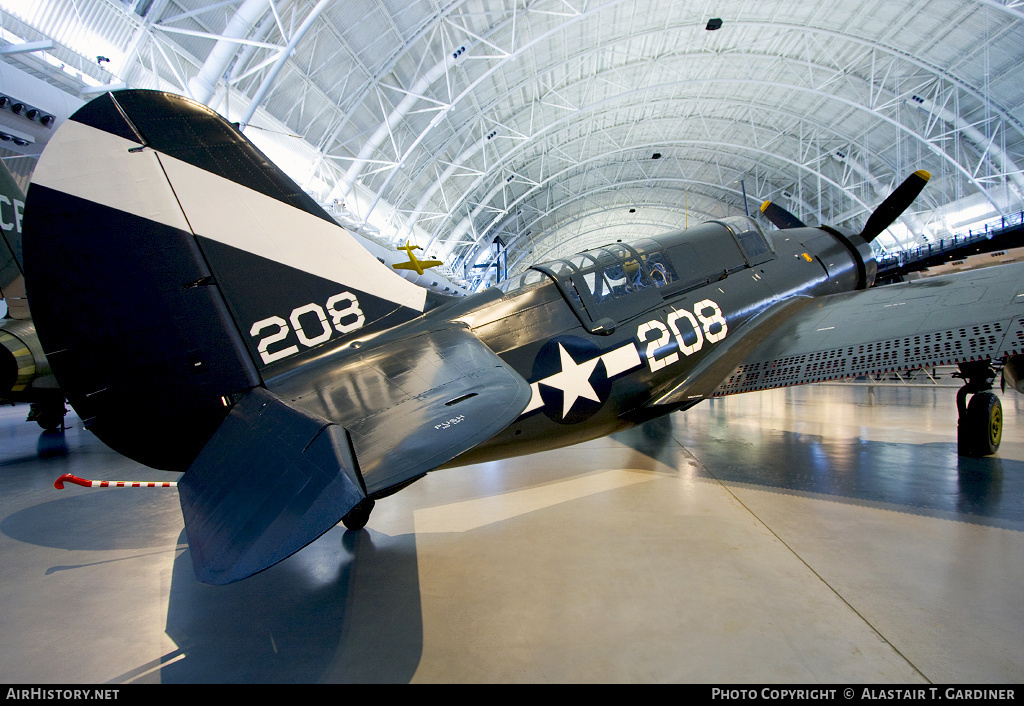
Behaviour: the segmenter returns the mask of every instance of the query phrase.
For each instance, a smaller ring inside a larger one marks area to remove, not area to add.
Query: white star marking
[[[568,394],[561,386],[562,383],[549,383],[549,379],[556,378],[560,380],[566,366],[564,360],[568,357],[573,368],[589,367],[591,363],[590,374],[596,366],[596,361],[603,361],[606,367],[607,377],[611,378],[643,365],[639,352],[633,342],[625,345],[601,355],[597,358],[578,365],[561,349],[563,372],[531,383],[532,399],[522,414],[526,414],[544,406],[544,402],[540,392],[539,385],[544,384],[563,390],[563,400],[569,399]],[[590,373],[583,382],[592,393],[594,388],[589,384]],[[568,409],[570,409],[575,400],[584,395],[577,394],[572,400]],[[563,419],[568,412],[563,409]]]
[[[562,371],[540,381],[540,383],[563,391],[563,407],[562,418],[566,418],[577,399],[581,397],[600,403],[601,401],[589,381],[590,377],[601,357],[599,357],[577,364],[560,342],[559,349]]]

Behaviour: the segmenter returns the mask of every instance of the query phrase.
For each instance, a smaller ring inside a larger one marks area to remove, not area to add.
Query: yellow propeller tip
[[[764,201],[760,208],[760,209],[763,214],[768,207],[771,202],[769,201],[771,200],[767,200],[765,201]]]
[[[931,178],[931,174],[927,171],[922,169],[923,170],[918,170],[914,172],[915,175],[921,178],[925,181],[927,181]]]

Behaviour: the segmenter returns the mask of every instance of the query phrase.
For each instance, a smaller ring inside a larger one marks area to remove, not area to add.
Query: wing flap
[[[722,395],[935,365],[949,365],[974,360],[995,359],[1024,352],[1024,263],[1018,263],[819,298],[775,330],[741,362],[713,394]]]

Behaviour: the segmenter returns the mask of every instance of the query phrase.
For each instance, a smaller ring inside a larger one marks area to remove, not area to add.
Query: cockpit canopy
[[[705,223],[690,229],[630,243],[615,243],[583,252],[571,257],[537,265],[532,269],[546,274],[553,279],[584,325],[593,332],[605,331],[660,304],[665,298],[727,277],[733,273],[762,263],[775,257],[771,245],[758,225],[748,217],[738,216]],[[520,286],[527,285],[528,274],[515,281]]]

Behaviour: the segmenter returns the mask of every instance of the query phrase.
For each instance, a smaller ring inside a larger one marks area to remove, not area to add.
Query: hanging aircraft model
[[[455,300],[417,287],[374,259],[229,123],[204,106],[172,94],[133,90],[104,95],[83,107],[56,132],[39,162],[26,206],[25,263],[35,319],[51,367],[85,426],[120,453],[156,468],[182,472],[178,488],[193,564],[202,582],[226,584],[272,566],[342,521],[350,530],[364,527],[374,501],[396,492],[432,470],[561,447],[616,432],[718,395],[936,364],[958,364],[965,378],[960,423],[962,453],[989,454],[998,446],[1002,424],[998,398],[989,391],[1000,366],[1018,392],[1024,340],[1024,268],[1014,265],[876,288],[871,242],[915,198],[928,176],[917,172],[880,206],[859,235],[804,226],[776,206],[764,208],[785,229],[766,234],[747,217],[729,218],[635,243],[618,243],[536,266],[496,288]]]
[[[5,164],[0,161],[0,295],[8,305],[6,315],[0,319],[0,404],[29,403],[28,421],[35,421],[44,429],[52,431],[62,428],[66,411],[63,394],[50,370],[36,333],[25,294],[22,257],[22,228],[25,197]]]
[[[442,265],[442,261],[433,259],[423,260],[419,260],[416,256],[413,251],[417,249],[421,249],[420,246],[413,246],[408,240],[405,246],[399,246],[398,249],[406,251],[409,258],[407,262],[393,264],[392,269],[407,269],[415,271],[418,275],[423,275],[426,269]]]

